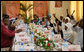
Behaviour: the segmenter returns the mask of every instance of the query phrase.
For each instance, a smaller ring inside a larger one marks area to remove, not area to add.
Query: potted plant
[[[33,9],[32,5],[33,7],[33,4],[29,4],[29,6],[27,6],[27,2],[25,5],[21,3],[20,4],[20,11],[21,9],[24,13],[21,14],[25,23],[29,24],[31,20],[32,16],[29,12],[29,17],[28,15],[27,17],[27,12],[28,12],[32,9]]]

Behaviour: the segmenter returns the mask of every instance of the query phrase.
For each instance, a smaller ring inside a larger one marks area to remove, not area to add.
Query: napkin
[[[81,51],[81,49],[80,45],[69,45],[68,47],[68,51]]]

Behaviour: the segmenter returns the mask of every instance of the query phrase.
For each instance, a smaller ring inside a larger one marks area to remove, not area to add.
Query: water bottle
[[[20,47],[19,51],[25,51],[24,46],[23,47],[24,43],[22,41]]]
[[[32,31],[31,38],[31,43],[35,44],[34,43],[34,36]]]
[[[28,36],[30,33],[30,31],[28,27]]]
[[[20,24],[22,24],[22,21],[20,19]]]
[[[54,32],[52,30],[52,36],[54,36]]]
[[[27,29],[25,29],[26,34],[27,33]]]
[[[24,29],[25,27],[25,31],[27,34],[27,24],[25,24]]]
[[[64,48],[65,51],[68,51],[68,41],[69,40],[65,39]]]
[[[27,24],[25,24],[25,28],[27,28]]]
[[[40,27],[40,22],[39,25]]]
[[[34,25],[34,22],[33,23]]]
[[[45,31],[43,27],[42,31],[44,32]]]
[[[52,37],[54,43],[54,32],[52,30]]]
[[[45,27],[43,26],[42,26],[43,28]]]

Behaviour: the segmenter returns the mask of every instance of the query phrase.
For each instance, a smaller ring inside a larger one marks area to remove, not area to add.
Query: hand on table
[[[22,31],[22,30],[23,29],[19,29],[15,31],[18,33]]]

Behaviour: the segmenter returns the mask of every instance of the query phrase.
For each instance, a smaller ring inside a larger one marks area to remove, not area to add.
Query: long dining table
[[[13,43],[11,51],[46,51],[43,47],[35,45],[34,42],[32,45],[31,40],[31,35],[29,31],[36,31],[35,30],[36,28],[37,32],[39,32],[43,29],[42,25],[36,25],[32,23],[28,25],[26,24],[22,24],[17,26],[17,29],[21,29],[19,28],[23,29],[23,31],[19,33],[15,33],[15,36],[13,40]],[[52,36],[55,38],[49,37],[52,38],[53,39],[54,39],[55,47],[54,46],[53,50],[47,50],[50,51],[81,51],[80,46],[81,45],[74,45],[69,42],[67,42],[68,44],[67,50],[65,46],[64,48],[64,43],[66,43],[66,41],[63,41],[65,40],[61,38],[61,34],[54,34],[54,36]],[[52,29],[54,28],[50,27],[48,28],[50,29],[44,28],[46,30],[43,32],[48,32],[43,34],[47,35],[45,34],[50,35],[52,34]],[[24,50],[19,49],[21,48],[21,43],[23,43],[23,45],[22,45],[24,48]],[[28,32],[28,28],[32,29],[33,30],[29,30]],[[34,32],[34,33],[35,33],[36,32]]]

